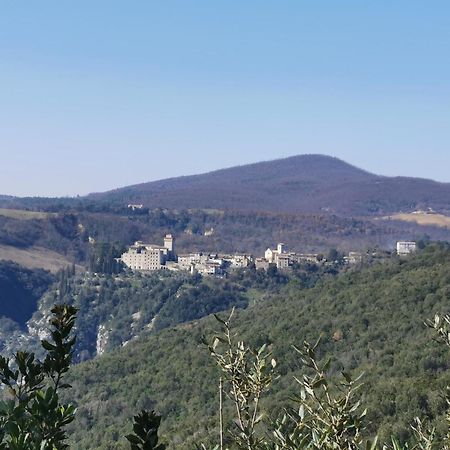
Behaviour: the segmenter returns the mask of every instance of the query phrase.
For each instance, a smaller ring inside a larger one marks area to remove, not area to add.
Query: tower
[[[174,245],[175,243],[175,238],[171,235],[173,234],[166,234],[164,238],[164,247],[168,249],[169,255],[171,259],[174,257],[175,253]]]

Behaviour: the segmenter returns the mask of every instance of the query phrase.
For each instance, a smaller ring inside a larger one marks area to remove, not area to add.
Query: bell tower
[[[164,247],[168,249],[169,254],[169,258],[172,259],[175,257],[175,250],[174,246],[175,242],[175,239],[172,234],[166,234],[164,238]]]

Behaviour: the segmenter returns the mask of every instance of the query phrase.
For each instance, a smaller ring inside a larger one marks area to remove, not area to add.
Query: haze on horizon
[[[159,179],[206,172],[227,167],[300,154],[328,154],[375,174],[424,177],[450,183],[450,59],[449,2],[438,0],[432,6],[420,1],[336,2],[267,1],[229,2],[186,1],[125,3],[117,1],[33,2],[4,2],[0,19],[0,160],[0,194],[57,196],[83,194]]]

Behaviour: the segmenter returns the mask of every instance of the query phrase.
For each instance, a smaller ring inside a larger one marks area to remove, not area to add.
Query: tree
[[[75,407],[69,404],[61,404],[59,398],[59,390],[71,386],[63,382],[64,376],[70,367],[75,339],[71,334],[75,321],[77,311],[74,307],[66,305],[57,305],[52,310],[51,328],[50,332],[51,340],[41,340],[42,347],[47,351],[44,361],[39,361],[33,353],[18,351],[11,360],[0,355],[0,375],[1,383],[7,390],[9,398],[0,403],[0,449],[17,450],[58,450],[67,448],[65,427],[74,420]]]
[[[366,413],[356,395],[362,385],[357,377],[354,381],[348,373],[342,372],[342,380],[334,383],[327,375],[329,360],[321,365],[317,362],[316,351],[319,341],[314,345],[304,342],[302,349],[294,347],[309,375],[305,373],[296,380],[299,386],[299,393],[290,398],[294,403],[284,409],[284,413],[272,422],[263,420],[266,416],[259,403],[275,377],[274,370],[276,365],[265,345],[258,350],[253,350],[240,341],[235,342],[231,329],[232,312],[226,321],[216,316],[222,327],[222,333],[214,336],[211,342],[203,340],[221,372],[219,387],[219,398],[220,444],[215,446],[212,450],[223,450],[224,446],[222,391],[222,378],[225,382],[225,395],[234,403],[235,416],[231,422],[235,424],[229,431],[233,447],[239,450],[408,450],[450,450],[450,408],[447,412],[448,435],[438,440],[435,429],[426,429],[421,420],[416,417],[411,427],[415,439],[410,443],[402,443],[395,437],[391,437],[391,442],[380,447],[377,436],[372,440],[364,438]],[[428,326],[434,329],[439,339],[450,347],[450,315],[442,317],[436,316],[434,321],[426,322]],[[202,443],[198,448],[202,450],[208,450]],[[450,407],[450,395],[447,393],[447,402]]]
[[[236,414],[235,426],[229,433],[240,449],[253,450],[260,449],[263,442],[258,434],[257,428],[263,417],[261,413],[260,401],[262,396],[271,384],[276,363],[265,345],[256,350],[246,346],[243,342],[235,342],[230,327],[231,320],[234,313],[234,308],[227,319],[223,320],[215,315],[222,328],[222,332],[214,337],[211,343],[203,340],[224,376],[225,386],[222,385],[222,377],[219,382],[220,402],[219,408],[220,426],[220,450],[223,450],[223,438],[222,393],[225,392],[226,396],[233,402]],[[222,351],[218,348],[223,347]]]
[[[132,450],[165,450],[165,445],[162,444],[158,444],[158,430],[161,420],[161,416],[159,416],[152,411],[143,410],[138,415],[134,416],[133,433],[126,436],[126,438],[129,442]]]

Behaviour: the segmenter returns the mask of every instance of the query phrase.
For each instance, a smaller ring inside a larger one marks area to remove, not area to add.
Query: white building
[[[280,253],[276,255],[276,265],[278,269],[285,269],[289,267],[290,263],[290,258],[288,254],[287,254]]]
[[[348,258],[347,256],[346,259],[347,263],[353,265],[356,264],[360,264],[362,261],[362,254],[358,252],[349,252]]]
[[[417,246],[416,242],[410,241],[398,241],[396,247],[398,256],[399,255],[408,255],[415,252],[417,250]]]
[[[252,256],[251,255],[241,254],[236,254],[232,256],[232,257],[229,261],[231,265],[231,267],[236,268],[244,268],[249,266],[253,260]]]
[[[276,263],[277,257],[282,254],[286,254],[286,248],[284,243],[278,243],[277,248],[278,249],[272,249],[268,248],[265,252],[265,259],[270,263]]]
[[[132,209],[132,211],[135,211],[136,209],[141,210],[139,209],[143,209],[143,205],[141,204],[129,204],[127,205],[129,209]]]
[[[237,268],[243,268],[247,267],[252,263],[253,259],[252,255],[246,254],[239,254],[217,254],[217,258],[222,259],[225,264],[234,269]]]
[[[169,234],[164,237],[164,245],[160,246],[155,244],[145,244],[140,241],[135,242],[135,244],[129,247],[128,251],[121,255],[121,259],[126,266],[133,270],[152,271],[164,268],[167,261],[173,260],[175,258],[174,247],[174,239],[172,235]]]
[[[264,256],[264,260],[269,264],[276,264],[277,268],[282,269],[287,269],[295,263],[309,262],[314,263],[318,262],[317,258],[318,254],[301,254],[293,252],[287,252],[286,246],[282,243],[278,243],[277,248],[275,249],[268,248],[265,252]],[[259,259],[258,264],[259,267],[264,267],[264,264]]]
[[[186,270],[190,269],[191,265],[194,264],[199,264],[205,261],[206,259],[203,255],[202,253],[191,253],[187,254],[179,254],[178,257],[178,264],[180,268],[180,269],[184,269]]]

